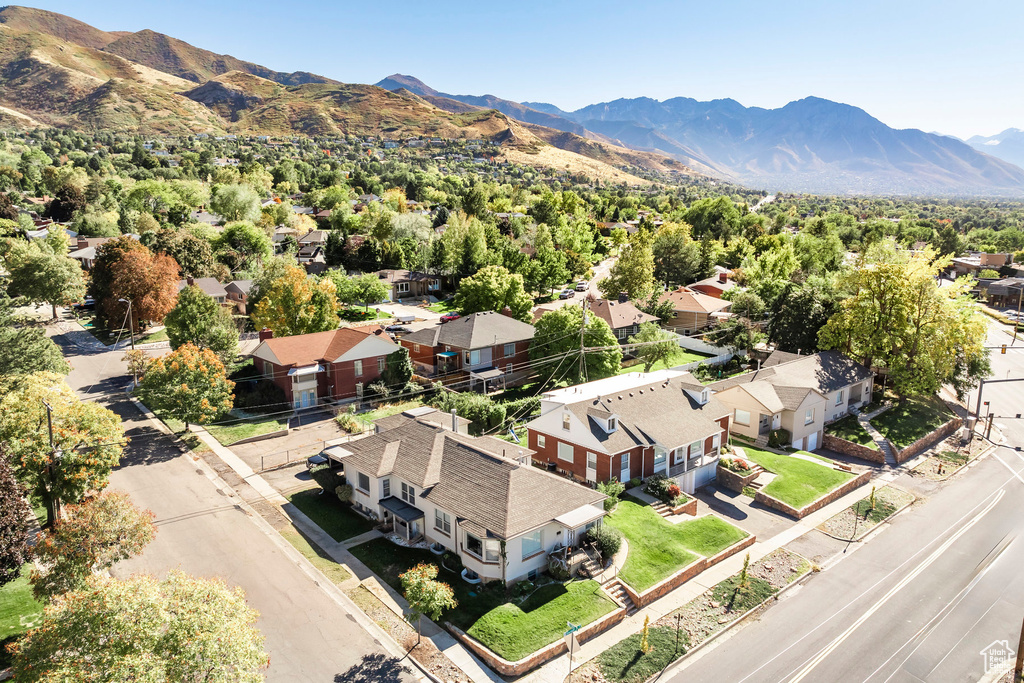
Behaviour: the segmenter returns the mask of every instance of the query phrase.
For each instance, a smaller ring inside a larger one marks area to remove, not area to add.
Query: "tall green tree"
[[[59,503],[75,504],[89,492],[101,490],[107,486],[111,469],[118,464],[126,441],[121,420],[116,414],[95,402],[81,401],[59,375],[45,372],[19,377],[18,382],[0,400],[0,441],[7,443],[8,453],[18,480],[43,501],[47,508],[47,527],[57,520]],[[49,438],[47,406],[52,410],[53,443]]]
[[[328,276],[335,285],[338,301],[347,305],[360,304],[367,310],[370,303],[378,303],[389,298],[391,291],[387,283],[374,273],[367,273],[353,277],[346,276],[342,271],[331,271]]]
[[[122,580],[93,576],[84,590],[71,593],[45,607],[41,623],[12,646],[13,668],[18,682],[88,681],[96,683],[147,682],[257,683],[264,680],[262,672],[270,661],[263,648],[263,638],[255,626],[259,614],[246,604],[244,592],[239,588],[228,588],[220,579],[201,579],[174,570],[163,580],[141,574]]]
[[[500,266],[487,266],[472,276],[461,281],[454,299],[454,305],[464,314],[468,314],[485,311],[501,312],[505,307],[509,308],[513,317],[523,321],[529,321],[533,301],[525,292],[522,275],[512,273]]]
[[[657,325],[651,322],[641,324],[638,334],[629,338],[629,344],[643,344],[635,349],[635,355],[644,362],[644,372],[650,372],[655,365],[660,362],[667,364],[676,354],[679,348],[674,334],[663,330]]]
[[[224,229],[218,241],[221,258],[231,267],[235,270],[246,270],[257,268],[273,255],[273,245],[271,239],[262,229],[247,221],[236,221],[228,224]]]
[[[410,381],[414,373],[414,367],[411,360],[409,352],[405,347],[399,346],[397,350],[387,356],[384,371],[382,375],[382,379],[389,388],[398,389],[404,388]]]
[[[164,321],[171,348],[176,349],[186,344],[190,343],[200,349],[211,349],[225,365],[232,363],[237,355],[239,334],[230,312],[197,286],[193,285],[185,288],[179,293],[176,306],[167,315]]]
[[[535,325],[535,335],[530,347],[530,356],[533,367],[545,380],[566,381],[571,385],[615,375],[620,370],[622,355],[617,340],[606,322],[587,310],[585,320],[583,308],[579,306],[565,306],[544,314]],[[583,361],[581,365],[581,340],[583,348],[587,349],[582,355]]]
[[[400,575],[400,579],[404,590],[404,596],[408,602],[413,615],[417,617],[417,645],[420,639],[422,615],[434,620],[439,619],[443,611],[455,608],[457,604],[452,588],[447,584],[436,580],[439,570],[435,564],[420,563]]]
[[[818,341],[819,331],[837,311],[838,301],[834,278],[812,278],[801,284],[791,283],[779,298],[778,303],[768,322],[768,336],[778,349],[788,352],[812,353],[819,350]]]
[[[269,285],[266,290],[261,290],[261,297],[255,307],[251,316],[253,324],[257,329],[270,328],[276,336],[291,336],[336,329],[338,325],[338,305],[335,284],[329,277],[312,282],[301,267],[288,265],[283,275]]]
[[[227,222],[240,221],[254,222],[260,218],[260,197],[252,187],[246,184],[235,184],[231,185],[222,185],[214,187],[210,201],[210,210],[220,216]]]
[[[44,329],[24,321],[15,319],[13,312],[13,304],[6,292],[5,280],[0,277],[0,378],[43,372],[67,374],[70,368],[60,349],[45,333]]]
[[[144,398],[154,409],[166,412],[168,416],[183,422],[186,433],[190,423],[206,424],[228,412],[233,406],[234,397],[233,393],[234,383],[227,379],[225,368],[214,352],[209,349],[200,349],[188,343],[171,353],[154,359],[148,366],[141,383]]]
[[[58,305],[67,306],[82,300],[85,295],[85,279],[79,262],[68,257],[68,239],[62,230],[53,230],[46,239],[27,242],[15,242],[5,261],[10,277],[10,295],[21,296],[33,303],[47,303],[51,305],[52,317],[56,319]]]
[[[0,444],[0,587],[6,585],[19,577],[22,569],[32,556],[32,552],[28,544],[30,535],[28,520],[31,510],[25,499],[25,491],[15,478],[6,454],[4,447]]]
[[[609,276],[598,283],[599,288],[605,298],[615,300],[621,292],[626,292],[632,300],[646,298],[654,289],[654,259],[650,237],[645,231],[639,231],[632,236],[628,245],[623,248],[621,255],[609,271]]]

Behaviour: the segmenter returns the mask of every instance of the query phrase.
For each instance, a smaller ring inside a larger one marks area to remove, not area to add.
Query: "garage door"
[[[818,433],[816,432],[807,437],[807,450],[812,451],[816,449],[817,445]]]
[[[801,450],[803,446],[803,440],[802,438],[797,440],[792,443],[792,448],[796,450]]]

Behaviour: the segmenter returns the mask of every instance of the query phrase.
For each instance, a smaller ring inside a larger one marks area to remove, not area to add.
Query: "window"
[[[542,530],[539,529],[531,533],[527,534],[522,537],[522,559],[524,560],[541,552],[543,548],[542,539]]]
[[[508,343],[504,345],[504,349],[503,353],[505,358],[511,357],[515,355],[515,343]]]
[[[621,465],[620,469],[623,471],[628,472],[630,468],[630,452],[626,452],[621,455]]]
[[[495,540],[489,540],[485,542],[485,550],[484,561],[490,563],[495,563],[499,562],[500,556],[500,551],[499,542]]]
[[[815,408],[811,408],[806,411],[805,416],[805,425],[809,425],[813,423],[815,419]]]
[[[362,360],[354,360],[354,373],[356,377],[362,376],[363,372],[363,367]]]
[[[435,509],[435,529],[447,535],[451,535],[451,519],[449,515],[441,510]]]
[[[396,291],[399,293],[409,293],[409,282],[401,282],[396,284]]]
[[[429,285],[429,289],[433,291],[435,290],[439,290],[440,288],[440,280],[435,279],[430,281]]]
[[[836,398],[835,405],[839,406],[843,403],[844,395],[844,391],[840,390],[837,394]]]
[[[369,476],[363,473],[358,473],[357,484],[358,489],[365,493],[369,493]]]
[[[667,459],[667,452],[662,448],[656,446],[654,461],[655,469],[657,469],[659,465],[664,465]]]
[[[536,581],[539,574],[539,570],[535,569],[531,569],[527,574],[527,580],[531,582]]]
[[[617,430],[617,418],[613,416],[608,419],[608,431],[611,432]]]
[[[597,469],[597,455],[591,452],[587,452],[587,468],[595,470]]]
[[[403,482],[401,485],[401,499],[412,505],[414,505],[416,501],[416,493],[415,488]]]
[[[709,399],[708,392],[706,389],[702,391],[701,396],[701,402],[702,404],[706,404]]]
[[[713,438],[712,447],[715,455],[719,455],[720,445],[720,434],[715,434]]]
[[[467,552],[479,558],[483,556],[483,542],[477,537],[468,533],[466,535],[465,548]]]
[[[391,496],[390,483],[390,479],[386,478],[382,480],[382,498],[386,498]]]
[[[386,362],[384,357],[380,357],[382,358],[378,358],[377,364],[378,368],[378,373],[383,373],[385,368],[385,364]]]
[[[542,434],[537,434],[536,444],[538,448],[546,448],[546,437]]]
[[[569,413],[563,413],[562,420],[562,428],[568,431],[571,427],[571,417]]]
[[[738,409],[735,410],[734,420],[737,424],[746,426],[750,426],[750,412]]]
[[[689,447],[689,457],[694,458],[703,455],[703,441],[696,441],[691,443]]]
[[[414,353],[419,353],[420,351],[420,346],[419,344],[415,344],[414,343],[413,348]]]
[[[620,340],[625,339],[632,335],[632,329],[628,327],[624,328],[619,328],[615,330],[616,336]]]
[[[269,361],[263,361],[263,373],[265,377],[269,378],[273,378],[273,368]]]
[[[557,455],[558,459],[570,463],[574,463],[574,449],[572,445],[564,443],[559,443],[558,446]]]

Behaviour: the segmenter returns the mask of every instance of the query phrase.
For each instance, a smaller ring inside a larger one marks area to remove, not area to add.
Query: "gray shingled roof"
[[[410,415],[408,411],[376,420],[374,424],[380,432],[404,426],[410,422],[418,420],[433,425],[450,428],[452,418],[450,414],[435,409],[415,415]],[[467,427],[472,421],[460,416],[455,416],[460,429]]]
[[[659,444],[671,448],[690,443],[722,430],[721,426],[714,420],[729,416],[732,411],[712,396],[706,404],[702,405],[683,390],[692,385],[693,379],[689,374],[678,377],[567,405],[568,409],[589,427],[592,436],[600,442],[607,452],[615,453],[641,445]],[[618,415],[618,429],[608,434],[594,418],[604,413]]]
[[[765,362],[760,370],[745,373],[709,384],[714,391],[722,391],[739,385],[764,382],[774,387],[776,394],[788,410],[802,403],[808,390],[814,390],[826,395],[839,389],[871,378],[873,374],[870,369],[836,351],[825,351],[803,356],[776,351]]]
[[[600,504],[606,495],[528,465],[521,465],[511,459],[520,453],[533,455],[529,449],[488,437],[472,438],[416,421],[403,426],[344,444],[343,448],[353,454],[344,458],[346,466],[378,476],[394,475],[423,489],[422,497],[457,516],[461,524],[477,531],[484,530],[499,538],[511,538],[547,523],[562,515],[589,504]]]
[[[461,349],[474,349],[534,339],[535,330],[533,326],[510,317],[493,312],[480,312],[465,316],[454,321],[418,330],[403,337],[403,341],[435,347],[445,345]]]

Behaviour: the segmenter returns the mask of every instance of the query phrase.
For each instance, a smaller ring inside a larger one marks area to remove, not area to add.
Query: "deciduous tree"
[[[339,302],[349,305],[361,303],[367,311],[370,303],[376,303],[387,299],[390,295],[390,289],[385,281],[372,272],[353,277],[349,277],[340,271],[330,271],[329,276],[335,286],[336,295]]]
[[[144,247],[140,250],[132,250],[124,254],[114,266],[110,292],[111,299],[105,302],[108,311],[127,312],[127,304],[120,299],[131,301],[131,307],[129,324],[134,332],[139,330],[141,320],[160,322],[174,307],[177,301],[180,270],[173,258],[163,254],[154,254]]]
[[[530,357],[534,367],[545,379],[566,380],[570,385],[611,376],[620,371],[622,355],[617,340],[606,322],[588,311],[585,324],[583,308],[579,306],[565,306],[544,314],[535,325],[536,332],[530,347]],[[580,361],[581,335],[583,346],[591,350],[584,352],[582,367]]]
[[[643,299],[654,290],[654,259],[650,236],[643,232],[637,232],[631,238],[629,244],[624,247],[621,255],[610,270],[609,276],[597,284],[605,299],[616,300],[621,292],[626,292],[630,299]]]
[[[15,478],[7,457],[6,450],[0,444],[0,586],[4,586],[19,577],[23,566],[28,562],[32,554],[28,544],[30,534],[28,520],[31,511],[25,499],[25,491]]]
[[[125,681],[147,682],[257,683],[263,680],[262,672],[270,661],[263,648],[263,638],[255,626],[259,614],[247,605],[241,588],[230,589],[220,579],[199,579],[174,570],[162,581],[141,574],[124,580],[92,577],[84,590],[73,592],[45,607],[41,624],[12,645],[13,667],[18,682],[84,681],[110,683]]]
[[[261,297],[256,305],[252,315],[253,324],[257,329],[270,328],[276,336],[291,336],[335,329],[338,324],[337,310],[338,306],[334,282],[328,277],[315,282],[310,281],[303,269],[297,266],[288,266],[283,275],[276,280],[265,290],[261,289]]]
[[[15,242],[5,261],[11,280],[9,293],[14,296],[21,296],[33,303],[47,303],[51,305],[52,317],[57,318],[57,305],[67,306],[82,300],[85,295],[85,281],[79,262],[68,257],[68,243],[64,230],[52,230],[46,239],[27,242]]]
[[[525,292],[522,275],[512,273],[500,266],[489,266],[482,269],[472,276],[461,281],[454,299],[454,305],[464,314],[486,311],[501,312],[505,307],[509,308],[513,317],[523,321],[529,320],[533,302]]]
[[[59,348],[45,333],[43,329],[15,319],[12,313],[12,302],[6,292],[5,279],[0,278],[0,378],[43,372],[67,374],[70,368]]]
[[[234,270],[248,270],[258,267],[273,255],[273,245],[269,236],[260,228],[248,221],[236,221],[226,225],[218,241],[221,256]]]
[[[176,349],[189,342],[199,348],[212,350],[225,365],[233,362],[238,353],[238,330],[229,311],[196,286],[192,285],[185,288],[179,293],[176,306],[167,315],[164,321],[171,348]]]
[[[414,616],[418,617],[417,624],[418,645],[420,637],[422,616],[426,616],[432,620],[439,619],[443,611],[455,608],[457,604],[453,589],[447,584],[436,580],[439,570],[436,564],[420,563],[400,575],[400,579],[404,590],[404,596],[408,602]]]
[[[629,338],[629,344],[644,344],[636,348],[635,355],[644,362],[644,372],[649,372],[659,362],[668,362],[678,351],[679,347],[674,334],[663,330],[652,322],[640,324],[639,333]]]
[[[111,469],[118,464],[126,439],[120,418],[113,412],[95,402],[81,401],[59,374],[42,372],[21,377],[18,382],[0,401],[0,440],[8,443],[8,452],[18,480],[40,498],[47,506],[49,526],[57,517],[56,504],[60,503],[77,504],[89,491],[99,491],[107,486]],[[53,445],[51,449],[48,432],[47,405],[52,411]]]
[[[108,491],[75,505],[68,506],[60,523],[41,535],[35,547],[35,554],[44,569],[33,569],[30,579],[36,599],[43,601],[82,588],[90,575],[108,569],[118,562],[139,554],[151,541],[156,531],[152,512],[135,507],[126,492]]]
[[[227,379],[225,368],[211,349],[199,349],[189,342],[171,353],[154,359],[148,366],[141,384],[146,399],[153,408],[164,411],[173,418],[183,422],[186,432],[190,423],[206,424],[231,410],[234,398],[233,391],[234,383]]]
[[[387,386],[393,389],[400,389],[405,387],[411,379],[414,372],[414,367],[412,363],[408,349],[400,346],[396,351],[388,355],[386,359],[384,371],[382,375],[383,380]]]
[[[255,222],[260,216],[260,197],[252,187],[246,184],[232,184],[215,186],[210,200],[210,210],[222,217],[226,222],[239,221]]]

